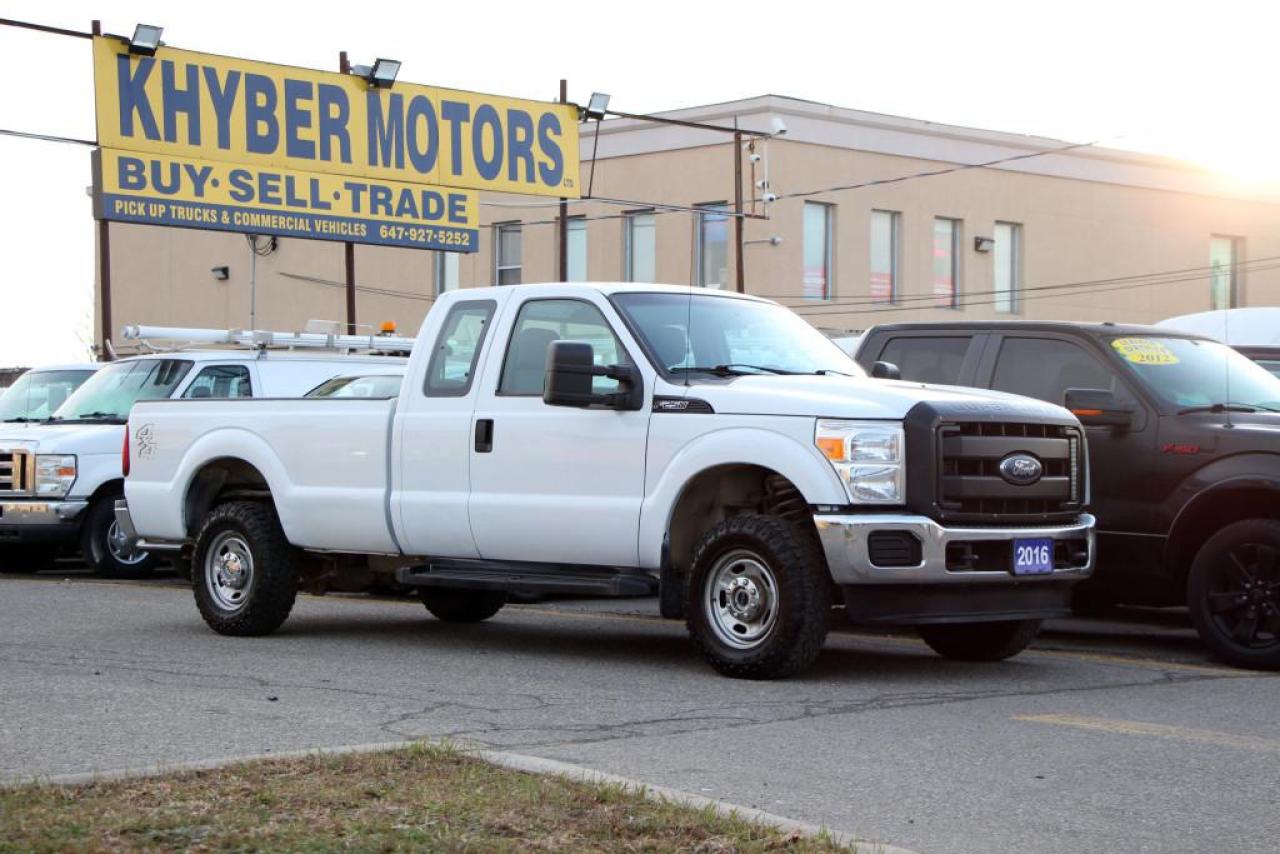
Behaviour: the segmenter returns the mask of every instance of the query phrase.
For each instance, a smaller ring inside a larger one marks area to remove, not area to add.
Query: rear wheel
[[[1034,640],[1040,629],[1041,620],[1019,620],[994,622],[923,625],[917,627],[918,632],[927,645],[944,658],[967,661],[999,661],[1016,655],[1022,651]]]
[[[420,596],[427,610],[438,619],[447,622],[475,623],[483,621],[493,616],[506,604],[507,595],[504,591],[475,590],[451,588],[422,588]]]
[[[157,565],[157,559],[152,555],[131,545],[115,518],[114,505],[118,495],[112,494],[103,497],[94,502],[86,512],[81,531],[81,548],[85,561],[96,574],[109,578],[141,578],[149,576]]]
[[[1197,553],[1188,578],[1187,597],[1192,621],[1205,644],[1220,659],[1235,666],[1264,670],[1280,670],[1280,521],[1265,519],[1247,519],[1229,525],[1210,538]]]
[[[742,515],[719,522],[704,535],[695,550],[690,570],[686,608],[687,626],[696,647],[716,670],[725,675],[752,679],[771,679],[792,675],[810,666],[820,654],[828,630],[832,591],[825,564],[814,538],[778,516]]]
[[[265,502],[239,501],[219,505],[210,511],[197,537],[192,558],[194,596],[202,617],[211,628],[221,634],[237,636],[259,636],[271,633],[286,620],[294,604],[298,589],[297,551],[287,541],[273,507]]]
[[[56,545],[18,545],[0,548],[0,573],[9,574],[33,574],[52,567],[59,551]]]

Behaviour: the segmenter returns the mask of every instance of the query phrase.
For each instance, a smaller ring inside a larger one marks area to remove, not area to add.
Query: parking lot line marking
[[[1265,753],[1280,753],[1280,740],[1223,732],[1136,721],[1117,720],[1068,714],[1041,714],[1037,715],[1014,715],[1013,720],[1068,727],[1100,732],[1178,740]]]

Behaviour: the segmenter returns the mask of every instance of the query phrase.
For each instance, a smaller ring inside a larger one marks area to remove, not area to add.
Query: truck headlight
[[[831,463],[844,483],[852,504],[899,505],[905,502],[905,444],[903,426],[897,422],[862,421],[819,419],[816,427],[815,444]]]
[[[75,455],[47,455],[41,454],[36,456],[35,489],[37,497],[52,498],[62,498],[68,493],[77,476],[77,463]]]

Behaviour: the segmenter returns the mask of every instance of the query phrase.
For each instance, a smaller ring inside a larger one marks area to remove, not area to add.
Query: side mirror
[[[547,405],[581,407],[601,406],[622,410],[639,410],[643,405],[643,393],[638,370],[630,365],[598,366],[594,364],[594,354],[592,346],[586,342],[556,341],[548,348],[543,398]],[[603,376],[618,380],[620,388],[615,394],[598,394],[592,390],[592,381],[595,376]]]
[[[1066,389],[1063,404],[1086,426],[1106,426],[1123,429],[1131,426],[1134,414],[1134,409],[1121,403],[1110,390],[1092,389]]]
[[[873,364],[870,372],[870,376],[876,379],[901,380],[901,372],[899,368],[896,364],[885,361],[878,361]]]

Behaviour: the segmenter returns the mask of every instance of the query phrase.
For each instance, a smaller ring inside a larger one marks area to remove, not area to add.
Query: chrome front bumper
[[[866,513],[842,515],[815,515],[814,519],[833,580],[839,585],[956,584],[1007,584],[1012,581],[1035,583],[1082,580],[1090,576],[1095,562],[1094,516],[1081,513],[1075,524],[1065,526],[1019,527],[948,528],[927,517],[911,514]],[[947,546],[965,541],[982,542],[1029,539],[1087,540],[1088,559],[1083,566],[1064,568],[1040,575],[1014,576],[1011,571],[949,571],[947,567]],[[921,543],[921,562],[915,566],[895,567],[876,566],[870,559],[867,537],[872,531],[911,531]]]
[[[48,501],[28,500],[0,501],[0,526],[6,527],[19,526],[56,526],[73,525],[88,506],[88,500],[54,500]]]

